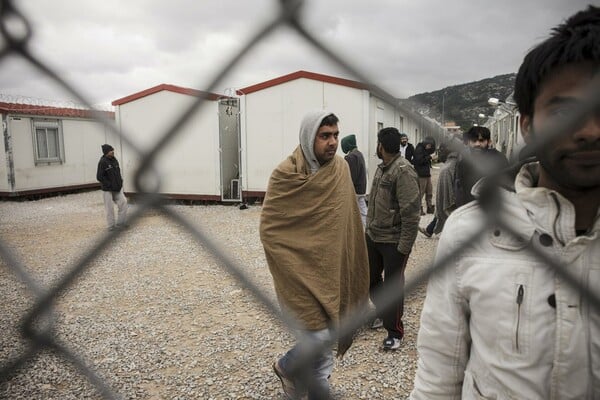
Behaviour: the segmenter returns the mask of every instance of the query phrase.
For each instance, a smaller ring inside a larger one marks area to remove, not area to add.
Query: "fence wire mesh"
[[[102,397],[109,399],[121,398],[124,394],[115,392],[90,364],[57,337],[55,333],[56,317],[54,307],[58,297],[75,284],[77,279],[87,272],[94,261],[127,231],[121,231],[116,234],[106,235],[91,249],[70,265],[68,272],[52,285],[44,285],[28,272],[25,262],[15,254],[4,238],[0,238],[0,256],[7,268],[25,284],[34,300],[34,307],[22,318],[21,335],[30,346],[14,359],[4,360],[0,366],[0,382],[6,382],[26,366],[26,362],[40,353],[49,350],[71,363],[97,390]],[[292,317],[281,312],[279,308],[249,277],[242,266],[222,250],[205,231],[169,206],[160,193],[160,177],[153,167],[160,152],[181,133],[183,127],[194,113],[206,105],[205,96],[199,96],[196,101],[183,111],[175,123],[165,131],[155,146],[145,152],[135,145],[126,131],[121,131],[100,111],[95,117],[104,123],[130,147],[142,160],[135,174],[136,192],[145,194],[139,197],[139,208],[129,217],[132,224],[151,209],[174,221],[217,259],[222,265],[255,299],[292,330],[299,325]],[[207,94],[213,91],[240,61],[251,53],[258,44],[284,26],[290,28],[328,59],[342,68],[359,81],[368,83],[373,82],[369,75],[358,70],[351,60],[342,58],[305,28],[300,12],[305,2],[301,0],[280,0],[276,5],[277,11],[270,21],[259,27],[239,52],[217,70],[211,84],[205,89]],[[9,56],[21,57],[84,104],[92,108],[80,91],[62,78],[66,71],[54,71],[30,51],[29,43],[34,28],[12,0],[0,1],[0,29],[2,44],[0,51],[0,62]],[[572,131],[587,117],[600,108],[600,76],[596,76],[588,91],[588,100],[584,106],[557,120],[549,129],[537,136],[544,139],[527,148],[529,156],[549,141]],[[487,218],[486,225],[470,239],[475,238],[491,226],[499,226],[518,238],[511,221],[501,220],[503,205],[498,194],[500,174],[492,176],[483,190],[480,202]],[[449,260],[439,260],[425,268],[406,282],[404,291],[392,290],[380,294],[389,308],[400,296],[411,292],[424,283],[434,272],[447,266]],[[531,246],[530,251],[570,284],[578,288],[593,307],[600,308],[600,295],[580,286],[577,280],[567,268]],[[357,330],[375,316],[372,311],[362,311],[343,320],[334,336],[346,335]],[[312,344],[297,367],[302,369],[321,348]],[[456,250],[449,258],[459,255],[471,240],[465,239],[465,244]],[[395,99],[387,91],[378,88],[378,94],[384,98]],[[473,163],[472,168],[482,167]],[[151,186],[144,182],[155,182]]]

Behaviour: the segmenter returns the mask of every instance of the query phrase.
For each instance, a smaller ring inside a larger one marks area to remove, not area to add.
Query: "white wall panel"
[[[166,148],[161,149],[153,165],[161,177],[162,185],[160,189],[161,193],[180,194],[219,195],[218,111],[217,102],[206,100],[206,104],[196,111],[173,140]],[[118,106],[118,120],[122,134],[128,136],[133,143],[145,152],[152,148],[183,113],[198,98],[169,91],[161,91],[125,104]],[[125,187],[125,191],[135,192],[134,175],[140,165],[140,157],[132,148],[124,144],[122,152]]]

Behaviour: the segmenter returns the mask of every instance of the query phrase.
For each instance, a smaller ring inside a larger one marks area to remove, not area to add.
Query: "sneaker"
[[[386,350],[397,350],[400,346],[401,342],[400,338],[391,337],[387,337],[383,342],[383,349]]]
[[[418,228],[419,232],[420,232],[427,237],[430,238],[432,237],[432,233],[431,235],[425,228],[420,227]]]
[[[378,318],[376,318],[371,322],[370,327],[372,329],[378,329],[382,327],[383,327],[383,323],[382,319]]]
[[[284,372],[279,365],[278,361],[275,361],[272,366],[275,373],[280,380],[282,385],[283,391],[285,395],[288,399],[296,399],[300,398],[300,393],[297,392],[295,385],[294,380],[287,376]]]

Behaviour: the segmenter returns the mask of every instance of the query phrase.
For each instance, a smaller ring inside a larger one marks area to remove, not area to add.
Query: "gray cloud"
[[[216,0],[177,0],[168,2],[155,0],[106,0],[101,2],[53,0],[22,0],[17,3],[32,25],[34,34],[29,46],[32,52],[85,94],[92,103],[105,103],[161,83],[205,89],[218,72],[265,22],[271,20],[279,11],[279,0],[228,1]],[[342,0],[315,1],[305,1],[302,9],[303,23],[312,34],[391,94],[400,97],[515,71],[527,50],[548,35],[551,28],[587,5],[585,1],[540,0],[491,2],[427,0],[418,1],[380,0],[353,2]],[[302,69],[350,78],[342,68],[333,64],[286,27],[276,31],[257,46],[215,90],[244,87]],[[67,95],[23,62],[12,57],[0,61],[0,91],[34,97],[64,99]]]

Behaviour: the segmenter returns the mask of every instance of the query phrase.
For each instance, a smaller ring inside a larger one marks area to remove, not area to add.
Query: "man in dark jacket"
[[[366,199],[366,192],[367,176],[364,156],[358,149],[356,143],[356,136],[352,134],[343,138],[341,142],[342,151],[346,154],[345,159],[348,163],[355,191],[363,225],[364,227],[366,223],[367,208]]]
[[[400,152],[403,158],[404,157],[408,162],[412,163],[414,156],[414,146],[407,140],[409,140],[407,134],[401,132],[400,137]]]
[[[123,191],[123,182],[118,161],[114,156],[114,148],[108,144],[103,144],[102,147],[103,156],[99,160],[97,172],[97,179],[101,185],[106,213],[108,229],[113,230],[117,228],[121,228],[126,226],[127,200]],[[117,205],[118,213],[116,224],[115,223],[114,207],[113,203]]]
[[[431,161],[435,158],[434,153],[436,149],[436,145],[435,140],[431,137],[426,137],[423,141],[416,146],[412,162],[416,171],[418,176],[420,196],[420,204],[422,201],[423,196],[425,196],[427,214],[434,214],[434,207],[432,203],[433,195],[431,177]],[[424,213],[421,205],[421,215],[424,215]]]

